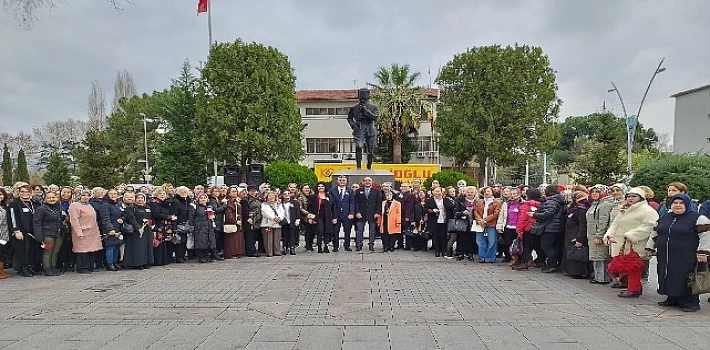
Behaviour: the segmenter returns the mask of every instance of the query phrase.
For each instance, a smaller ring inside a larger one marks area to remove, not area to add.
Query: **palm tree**
[[[420,76],[420,72],[411,72],[409,64],[401,65],[394,63],[389,68],[381,67],[374,74],[376,83],[368,85],[374,90],[372,96],[373,103],[378,106],[380,113],[378,124],[382,133],[386,134],[392,140],[393,158],[393,163],[402,164],[402,146],[403,138],[410,134],[416,134],[423,116],[428,115],[427,103],[423,88],[415,85]]]

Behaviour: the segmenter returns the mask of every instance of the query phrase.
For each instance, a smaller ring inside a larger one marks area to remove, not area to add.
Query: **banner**
[[[389,171],[394,174],[395,180],[402,182],[406,181],[410,182],[417,178],[423,180],[440,171],[440,164],[380,164],[376,163],[372,165],[372,169],[385,170]],[[355,163],[348,164],[342,163],[314,163],[314,171],[319,181],[331,182],[331,175],[341,170],[356,169]]]

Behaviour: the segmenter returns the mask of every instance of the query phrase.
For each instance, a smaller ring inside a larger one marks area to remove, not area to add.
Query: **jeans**
[[[364,236],[364,228],[366,223],[368,224],[369,238],[369,246],[374,246],[376,237],[376,230],[377,226],[376,221],[374,217],[368,218],[359,219],[356,224],[357,228],[356,233],[356,246],[361,247],[363,246]]]
[[[336,224],[333,224],[333,234],[332,243],[334,248],[339,248],[339,233],[342,226],[344,232],[344,236],[343,247],[349,247],[351,242],[351,234],[353,225],[351,220],[347,218],[347,214],[341,212],[338,216],[338,220]]]
[[[44,249],[42,256],[42,264],[45,269],[56,268],[60,250],[61,250],[63,239],[61,236],[56,237],[54,236],[43,236],[43,242],[50,245],[50,249]]]
[[[559,240],[560,234],[556,232],[544,232],[541,237],[541,246],[544,253],[546,257],[547,266],[557,268],[560,264],[559,258],[560,258],[559,252],[560,238]]]
[[[498,234],[495,227],[486,227],[483,232],[476,232],[476,239],[478,246],[479,260],[486,262],[495,262],[496,260],[498,239]]]
[[[117,263],[118,259],[119,250],[119,246],[117,245],[113,245],[105,247],[106,263],[109,265]]]

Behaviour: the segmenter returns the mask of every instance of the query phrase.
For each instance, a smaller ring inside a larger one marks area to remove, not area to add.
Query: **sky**
[[[347,89],[364,86],[378,67],[404,62],[422,74],[421,85],[428,86],[436,77],[437,71],[457,54],[475,46],[524,44],[543,47],[557,73],[558,93],[563,102],[560,118],[600,112],[604,107],[621,115],[621,106],[616,95],[609,92],[611,79],[617,84],[630,114],[635,114],[650,78],[662,56],[666,71],[658,75],[643,107],[640,123],[672,136],[674,101],[669,95],[710,83],[710,0],[665,1],[621,0],[617,1],[547,0],[466,1],[378,0],[341,1],[325,0],[211,0],[213,40],[223,42],[238,39],[273,46],[289,56],[296,75],[298,89]],[[178,76],[183,60],[188,59],[196,66],[208,56],[207,14],[196,15],[197,0],[118,0],[122,8],[117,11],[107,0],[58,0],[57,6],[39,11],[31,27],[22,26],[6,9],[0,9],[0,132],[27,132],[49,121],[87,118],[87,103],[91,82],[96,80],[103,86],[110,109],[116,72],[126,69],[132,74],[139,93],[165,89]]]

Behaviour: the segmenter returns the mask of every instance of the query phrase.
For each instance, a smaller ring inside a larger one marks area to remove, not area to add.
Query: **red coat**
[[[530,232],[534,223],[535,223],[536,219],[527,215],[531,207],[539,208],[541,204],[540,202],[532,200],[528,200],[521,205],[520,212],[518,219],[518,222],[516,227],[516,231],[519,237],[523,235],[524,232]]]

